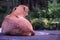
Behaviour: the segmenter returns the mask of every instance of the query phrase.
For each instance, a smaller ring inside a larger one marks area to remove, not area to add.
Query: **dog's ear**
[[[27,6],[23,6],[23,12],[24,10],[23,14],[24,16],[28,16],[28,14],[29,8]]]
[[[23,7],[24,11],[27,12],[29,11],[29,8],[27,7]]]

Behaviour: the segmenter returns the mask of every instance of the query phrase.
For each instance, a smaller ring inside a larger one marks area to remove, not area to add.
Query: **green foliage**
[[[48,15],[52,18],[60,18],[60,3],[56,5],[54,5],[49,7],[48,12],[50,15]]]
[[[36,18],[34,19],[32,19],[31,22],[33,26],[34,29],[36,30],[40,30],[44,29],[44,24],[40,19]]]
[[[56,27],[53,26],[53,25],[56,25],[56,22],[57,24],[60,24],[60,3],[57,3],[56,0],[53,0],[52,3],[49,1],[49,3],[48,6],[49,8],[47,10],[41,10],[41,9],[39,9],[38,7],[35,8],[34,6],[33,9],[32,9],[33,11],[30,11],[29,14],[28,18],[32,24],[34,28],[34,29],[42,30],[41,29],[47,30],[48,29],[48,30],[56,30],[56,29],[60,29],[59,27],[56,28]],[[52,25],[52,24],[54,24]]]

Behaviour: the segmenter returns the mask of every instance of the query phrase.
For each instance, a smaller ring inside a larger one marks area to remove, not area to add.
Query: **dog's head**
[[[22,16],[26,17],[24,16],[28,16],[28,12],[29,10],[28,6],[22,5],[20,5],[16,7],[13,9],[13,12],[17,12],[18,15]]]

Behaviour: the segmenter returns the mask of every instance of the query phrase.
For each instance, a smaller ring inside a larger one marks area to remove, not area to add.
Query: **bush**
[[[40,30],[44,29],[44,23],[37,18],[33,19],[32,18],[31,22],[33,26],[34,29],[36,30]]]

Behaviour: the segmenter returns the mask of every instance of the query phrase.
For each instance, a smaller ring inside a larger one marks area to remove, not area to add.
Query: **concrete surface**
[[[2,34],[0,30],[0,40],[60,40],[60,30],[41,30],[39,31],[35,31],[35,36],[11,36]]]

